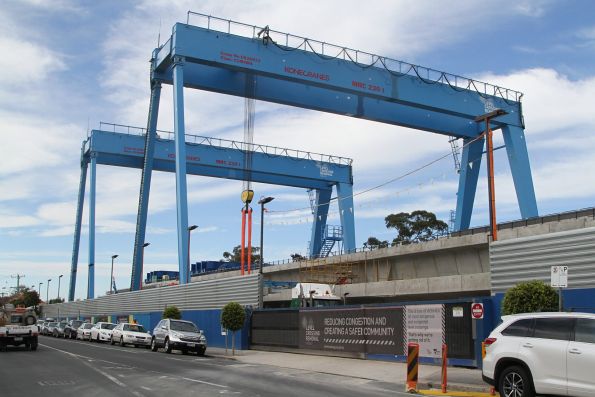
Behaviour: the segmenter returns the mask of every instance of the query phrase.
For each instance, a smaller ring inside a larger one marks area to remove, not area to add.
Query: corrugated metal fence
[[[167,306],[174,305],[183,311],[220,309],[230,301],[235,301],[244,306],[258,307],[259,280],[259,274],[254,275],[233,277],[210,280],[181,285],[170,286],[116,294],[100,297],[95,299],[48,305],[43,306],[43,317],[52,317],[103,316],[126,313],[160,312]]]
[[[580,288],[593,287],[595,283],[595,227],[582,229],[514,239],[494,242],[490,244],[491,284],[493,293],[504,292],[521,281],[540,280],[550,284],[551,266],[558,265],[569,265],[568,288]]]

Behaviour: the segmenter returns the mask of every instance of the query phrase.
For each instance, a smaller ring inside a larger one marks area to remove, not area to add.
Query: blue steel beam
[[[454,230],[457,231],[464,230],[469,228],[475,196],[481,163],[485,139],[482,137],[476,140],[470,139],[464,139],[463,142],[464,145],[461,160],[461,166],[459,176],[459,184],[457,196],[457,203]]]
[[[309,252],[311,257],[317,257],[321,250],[324,225],[326,225],[329,208],[329,203],[331,199],[332,189],[316,189],[315,194],[315,205],[313,215],[313,223],[312,227]]]
[[[88,163],[84,158],[84,152],[85,144],[84,142],[81,151],[81,171],[79,183],[79,189],[77,203],[77,208],[75,222],[75,227],[71,263],[71,269],[69,289],[68,300],[73,302],[75,298],[76,281],[78,262],[80,242],[81,231],[83,210],[86,182]]]
[[[331,162],[333,156],[313,155],[308,159],[305,152],[300,153],[307,158],[298,158],[285,155],[271,154],[254,151],[252,155],[252,166],[251,175],[254,182],[303,188],[328,189],[339,183],[352,184],[352,168],[349,159],[341,159],[341,163]],[[210,140],[213,145],[205,144],[186,143],[187,174],[238,180],[244,180],[244,164],[245,152],[239,148],[242,144],[235,144],[236,148],[218,146],[219,139],[200,138],[202,142]],[[98,164],[135,168],[143,168],[145,138],[142,136],[98,130],[91,130],[92,139],[87,154],[92,152],[96,154]],[[152,169],[158,171],[175,172],[175,148],[173,140],[156,138],[155,143]],[[283,148],[278,152],[286,152]],[[322,161],[323,158],[330,161]]]
[[[88,280],[87,299],[94,299],[95,253],[95,218],[96,196],[96,155],[91,152],[90,161],[90,176],[89,209],[89,231],[88,264]]]
[[[514,184],[521,215],[523,219],[538,217],[538,212],[530,165],[523,128],[515,126],[504,126],[502,131]]]
[[[154,153],[159,104],[160,102],[161,84],[158,82],[152,82],[151,95],[147,125],[147,133],[145,137],[144,150],[145,155],[142,160],[142,171],[138,210],[133,257],[133,263],[131,277],[131,284],[130,289],[133,291],[140,289],[143,275],[143,246],[145,242],[146,226],[147,220],[150,188],[153,166]],[[143,149],[136,148],[137,152]],[[94,134],[97,140],[97,134]]]
[[[345,252],[355,252],[356,247],[355,234],[354,214],[353,193],[353,189],[352,184],[341,183],[337,185],[337,195],[341,224],[343,228],[343,245]]]
[[[473,119],[493,108],[503,108],[509,114],[498,119],[497,125],[508,124],[522,126],[521,103],[504,99],[498,96],[459,88],[455,89],[444,83],[429,84],[420,78],[408,75],[391,73],[383,67],[362,67],[349,60],[337,59],[325,59],[311,52],[299,49],[288,51],[270,43],[264,45],[263,40],[227,34],[184,24],[175,24],[171,39],[163,46],[156,50],[155,77],[169,84],[173,82],[172,59],[176,56],[185,57],[187,61],[184,85],[188,87],[210,90],[241,96],[245,96],[244,83],[247,73],[257,78],[255,94],[256,99],[269,101],[340,114],[462,137],[474,137],[478,133]]]
[[[184,284],[188,283],[189,270],[188,253],[188,220],[186,170],[186,155],[184,109],[183,86],[184,82],[183,71],[184,60],[180,57],[174,57],[173,78],[174,120],[176,181],[177,227],[178,237],[178,253],[180,284]]]

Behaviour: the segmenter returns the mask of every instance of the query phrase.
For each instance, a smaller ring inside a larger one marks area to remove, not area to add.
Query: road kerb
[[[463,391],[448,391],[444,393],[439,389],[428,389],[426,390],[418,390],[416,394],[420,394],[428,396],[436,396],[465,397],[493,397],[489,392]]]

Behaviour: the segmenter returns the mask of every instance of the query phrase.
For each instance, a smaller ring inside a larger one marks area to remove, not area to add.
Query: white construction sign
[[[438,304],[432,305],[407,305],[405,311],[405,331],[404,337],[406,338],[405,349],[408,343],[418,343],[420,348],[419,353],[421,357],[440,358],[445,335],[444,326],[444,305]]]
[[[551,286],[555,288],[567,288],[568,284],[568,274],[569,266],[551,266]]]

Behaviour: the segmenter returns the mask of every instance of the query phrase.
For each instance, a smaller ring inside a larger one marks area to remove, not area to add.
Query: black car
[[[69,320],[67,324],[64,329],[64,338],[76,339],[77,333],[78,328],[85,322],[81,320]]]

